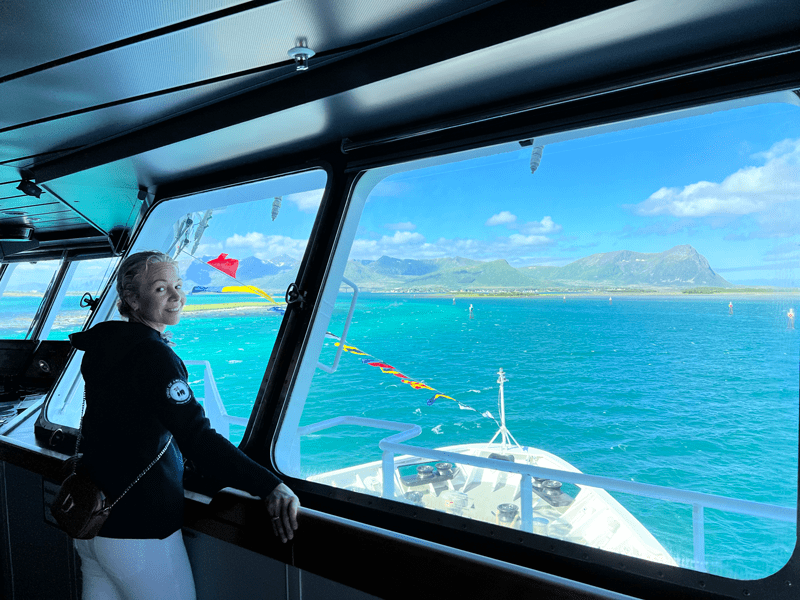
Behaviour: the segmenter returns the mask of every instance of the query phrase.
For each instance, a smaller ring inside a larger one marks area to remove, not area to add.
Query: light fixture
[[[25,194],[29,196],[33,196],[39,198],[44,191],[32,181],[25,179],[16,188],[21,191]]]
[[[303,71],[308,69],[308,60],[315,55],[315,52],[309,48],[302,46],[296,46],[288,51],[288,55],[294,59],[296,64],[296,71]]]
[[[30,241],[34,230],[32,227],[20,226],[8,226],[4,227],[0,227],[0,242],[23,242]]]

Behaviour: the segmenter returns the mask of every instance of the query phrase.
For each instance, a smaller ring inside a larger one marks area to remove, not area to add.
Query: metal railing
[[[521,476],[521,502],[520,513],[523,530],[532,532],[533,505],[533,477],[559,480],[558,481],[691,505],[693,513],[693,553],[695,570],[706,572],[705,558],[704,509],[709,508],[745,515],[793,523],[797,522],[797,509],[793,508],[653,485],[582,473],[547,468],[420,447],[403,443],[421,433],[421,428],[415,425],[351,416],[342,416],[298,428],[298,437],[339,425],[353,425],[392,430],[400,432],[379,441],[379,447],[382,451],[382,498],[394,498],[395,490],[394,472],[397,465],[395,456],[403,455],[518,474]]]
[[[214,378],[210,363],[204,360],[188,360],[183,362],[188,366],[204,366],[204,397],[197,400],[202,401],[206,415],[211,423],[213,428],[227,439],[230,440],[230,424],[246,426],[248,422],[247,418],[233,416],[228,414],[226,409],[222,401]]]
[[[395,458],[399,455],[472,466],[520,475],[521,504],[520,508],[521,528],[525,531],[532,532],[533,506],[533,478],[557,479],[562,482],[686,504],[692,507],[694,570],[706,572],[705,551],[705,508],[792,523],[797,523],[797,509],[770,504],[737,499],[716,495],[575,472],[541,467],[426,448],[403,443],[421,434],[421,428],[417,425],[353,416],[341,416],[298,428],[297,438],[329,428],[342,425],[355,425],[399,432],[381,440],[378,445],[382,452],[382,497],[394,499],[395,491],[394,471],[398,467],[415,461],[407,459],[398,463]],[[184,364],[204,367],[204,395],[203,402],[206,414],[215,430],[230,440],[230,424],[246,426],[249,419],[229,415],[221,399],[209,361],[191,360]]]

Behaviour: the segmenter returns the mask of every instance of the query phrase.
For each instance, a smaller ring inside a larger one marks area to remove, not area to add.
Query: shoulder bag
[[[66,477],[62,483],[51,508],[52,514],[62,530],[74,539],[92,539],[97,535],[108,517],[111,509],[158,461],[165,453],[172,441],[172,435],[154,460],[136,478],[113,503],[109,504],[103,491],[85,474],[76,472],[79,454],[83,415],[85,408],[85,390],[80,425],[76,442],[75,454],[71,460],[72,464],[71,474]]]

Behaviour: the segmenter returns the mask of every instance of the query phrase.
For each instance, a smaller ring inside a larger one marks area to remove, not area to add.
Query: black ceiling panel
[[[23,175],[38,178],[72,215],[102,231],[134,222],[142,202],[136,196],[143,187],[153,196],[161,185],[179,190],[181,182],[201,176],[207,181],[231,170],[342,145],[351,149],[490,117],[508,111],[522,111],[718,66],[800,50],[800,4],[794,0],[701,0],[668,3],[660,0],[568,0],[558,3],[532,3],[519,0],[316,0],[200,1],[190,3],[34,0],[3,4],[0,25],[0,194],[0,207],[36,207],[36,198],[20,198],[16,186]],[[286,52],[301,41],[319,53],[307,72],[297,73]]]

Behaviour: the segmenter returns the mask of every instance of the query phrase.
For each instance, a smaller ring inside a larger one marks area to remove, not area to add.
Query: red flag
[[[238,259],[228,258],[226,253],[222,253],[216,258],[206,263],[235,279],[239,263]]]

